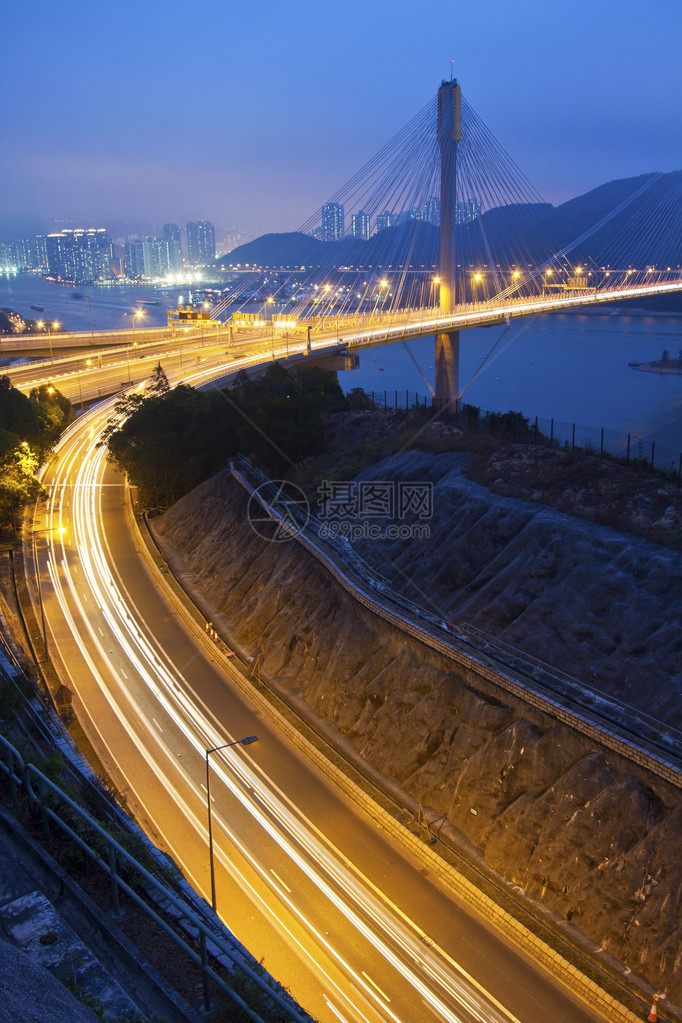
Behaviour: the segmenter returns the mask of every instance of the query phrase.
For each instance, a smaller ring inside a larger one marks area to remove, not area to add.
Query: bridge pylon
[[[458,300],[456,235],[457,215],[456,187],[457,145],[461,138],[461,90],[456,80],[443,81],[438,91],[438,117],[437,132],[441,161],[440,202],[440,240],[439,301],[440,309],[447,314],[454,311]],[[459,389],[459,330],[435,335],[435,398],[438,405],[456,402]]]
[[[459,330],[443,333],[437,333],[435,337],[435,385],[434,390],[435,406],[439,409],[447,406],[455,411],[459,390]]]

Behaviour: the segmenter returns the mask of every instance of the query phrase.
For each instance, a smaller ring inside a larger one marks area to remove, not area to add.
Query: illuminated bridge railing
[[[425,335],[442,331],[462,329],[499,322],[524,316],[583,308],[613,301],[652,297],[657,295],[682,292],[682,280],[670,282],[599,290],[595,289],[575,290],[561,296],[549,295],[534,298],[524,297],[512,297],[462,305],[446,314],[434,308],[397,310],[386,313],[331,315],[306,321],[316,333],[338,332],[345,345],[351,348],[382,341],[391,342],[418,334]]]

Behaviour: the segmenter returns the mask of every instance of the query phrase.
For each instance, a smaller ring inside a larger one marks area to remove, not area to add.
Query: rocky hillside
[[[367,561],[411,599],[437,610],[447,618],[467,620],[534,656],[595,685],[682,730],[682,553],[571,516],[545,506],[494,493],[461,475],[461,455],[428,455],[412,451],[389,458],[360,474],[359,480],[430,481],[433,486],[433,511],[428,539],[358,539],[353,546]],[[376,517],[372,520],[383,534],[389,521]],[[495,475],[505,477],[509,468],[497,462]]]
[[[158,537],[174,563],[205,596],[245,651],[263,647],[265,674],[297,694],[347,736],[364,758],[438,813],[445,813],[454,832],[474,844],[492,867],[573,924],[667,994],[673,1003],[682,1004],[682,863],[679,852],[682,829],[682,794],[414,641],[360,608],[297,543],[273,544],[259,538],[247,523],[245,495],[225,471],[205,483],[155,521]],[[453,613],[493,620],[514,643],[530,642],[544,654],[570,648],[574,660],[587,666],[596,655],[600,677],[619,687],[625,660],[636,664],[637,680],[659,707],[679,708],[679,677],[671,683],[679,639],[679,555],[543,508],[492,495],[453,470],[452,456],[420,456],[413,451],[402,465],[376,466],[367,477],[407,475],[435,483],[431,540],[420,547],[377,545],[372,555],[385,573],[394,562],[396,579],[414,578],[422,592]]]

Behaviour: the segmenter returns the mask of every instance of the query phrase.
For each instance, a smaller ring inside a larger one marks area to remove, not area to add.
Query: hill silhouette
[[[502,265],[523,260],[537,265],[591,230],[637,192],[643,190],[625,208],[595,230],[588,239],[571,249],[572,260],[592,260],[598,265],[675,265],[682,262],[682,170],[663,174],[652,173],[608,182],[555,207],[550,204],[523,204],[493,208],[475,220],[458,228],[458,248],[463,263],[479,261],[483,251]],[[301,232],[269,233],[241,246],[215,261],[224,268],[237,265],[294,270],[335,267],[437,269],[439,262],[439,229],[433,224],[412,221],[380,231],[368,240],[351,237],[328,243]]]

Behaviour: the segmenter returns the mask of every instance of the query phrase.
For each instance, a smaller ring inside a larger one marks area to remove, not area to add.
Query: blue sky
[[[234,225],[250,234],[295,229],[430,99],[449,72],[451,58],[465,97],[547,201],[558,203],[615,177],[682,168],[680,147],[682,8],[681,0],[595,0],[556,4],[524,0],[444,0],[432,5],[410,0],[349,0],[345,2],[198,0],[191,3],[121,0],[116,3],[32,0],[11,4],[3,15],[3,142],[0,160],[0,240],[8,240],[26,228],[49,229],[56,219],[71,225],[123,220],[157,231],[164,222],[206,217],[223,229]]]

